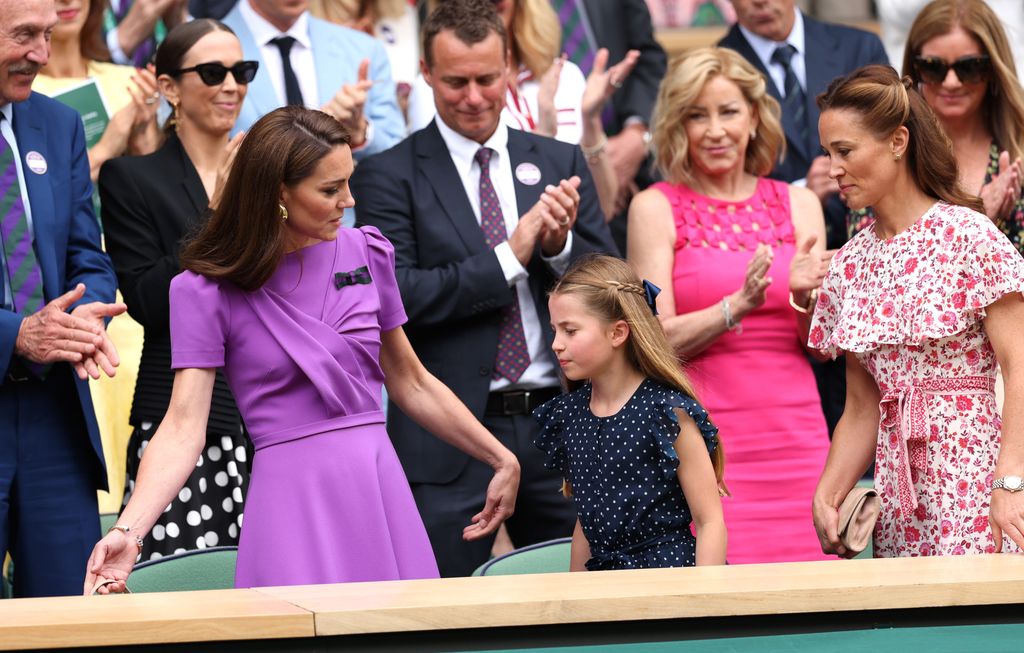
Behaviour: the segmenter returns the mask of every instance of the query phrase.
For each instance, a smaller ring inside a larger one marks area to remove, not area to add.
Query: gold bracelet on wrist
[[[143,538],[137,534],[131,533],[131,527],[123,525],[119,525],[115,524],[109,528],[107,532],[109,533],[116,530],[120,531],[129,537],[134,539],[138,549],[138,554],[141,555],[143,548]]]
[[[794,295],[791,290],[789,294],[789,303],[792,308],[798,312],[804,314],[810,314],[811,310],[817,299],[818,289],[816,288],[811,290],[808,296],[808,300],[806,306],[801,306],[796,303]]]
[[[603,153],[608,143],[607,137],[603,132],[598,142],[594,145],[590,147],[586,147],[581,144],[581,149],[587,161],[592,163],[597,161]]]

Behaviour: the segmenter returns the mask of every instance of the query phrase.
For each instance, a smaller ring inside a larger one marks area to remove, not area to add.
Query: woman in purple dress
[[[470,540],[489,535],[513,510],[519,476],[518,462],[417,359],[401,327],[406,318],[395,280],[392,245],[374,228],[339,228],[344,211],[355,204],[347,186],[353,167],[348,135],[338,122],[321,112],[287,106],[260,119],[242,143],[213,216],[181,255],[185,271],[173,280],[170,288],[172,367],[177,370],[169,408],[142,461],[134,494],[117,523],[96,546],[87,569],[85,592],[124,592],[124,583],[139,552],[137,544],[185,481],[202,450],[215,370],[222,368],[256,448],[234,582],[241,587],[437,577],[437,566],[410,490],[385,429],[381,401],[382,382],[398,405],[426,428],[495,468],[485,507],[462,534]]]

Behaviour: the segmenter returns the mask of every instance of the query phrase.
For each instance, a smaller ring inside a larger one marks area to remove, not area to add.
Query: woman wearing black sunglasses
[[[911,77],[952,142],[960,172],[960,182],[966,192],[981,196],[987,214],[1011,240],[1019,251],[1024,252],[1024,201],[1021,196],[1024,168],[1020,162],[1024,152],[1024,94],[1018,81],[1011,49],[999,18],[984,0],[937,0],[922,8],[910,30],[904,55],[903,73]],[[851,236],[871,222],[873,215],[870,211],[851,212],[849,224]]]
[[[124,503],[131,499],[142,454],[169,406],[172,382],[168,295],[171,278],[180,271],[179,242],[202,220],[239,139],[228,140],[258,63],[242,60],[241,44],[230,29],[215,20],[198,20],[172,29],[155,55],[159,88],[173,109],[164,146],[149,156],[114,159],[102,167],[99,182],[106,242],[129,312],[145,328],[145,339],[130,420],[134,428],[128,446],[127,478]],[[148,559],[198,547],[237,544],[249,474],[247,443],[237,408],[221,374],[217,374],[204,452],[190,479],[144,540],[143,557]]]

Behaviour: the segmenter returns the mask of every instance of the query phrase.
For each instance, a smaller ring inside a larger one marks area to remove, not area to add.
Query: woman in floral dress
[[[999,480],[1024,475],[1024,413],[1020,411],[1024,357],[1019,325],[1024,324],[1024,260],[983,211],[982,201],[959,190],[956,161],[933,113],[908,78],[901,81],[890,67],[868,66],[834,82],[819,100],[821,141],[831,161],[830,176],[838,181],[843,198],[853,209],[872,205],[878,218],[835,255],[818,298],[809,340],[811,346],[831,354],[847,351],[847,409],[837,428],[813,503],[814,523],[825,553],[847,554],[837,536],[838,506],[875,457],[875,487],[881,497],[881,512],[874,533],[874,553],[879,557],[970,554],[1019,549],[1024,545],[1024,493],[991,487]],[[1009,398],[1005,424],[1002,429],[993,391],[997,360],[1004,366]]]

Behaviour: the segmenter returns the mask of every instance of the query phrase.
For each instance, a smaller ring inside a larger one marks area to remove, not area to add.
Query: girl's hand
[[[214,191],[210,199],[209,204],[210,208],[215,210],[219,204],[223,191],[224,186],[228,178],[235,157],[241,143],[245,136],[245,132],[240,132],[233,137],[228,143],[226,147],[226,154],[217,171]]]
[[[739,293],[737,311],[735,316],[737,321],[750,312],[763,305],[766,299],[766,292],[768,287],[772,282],[772,278],[768,274],[773,261],[774,254],[771,248],[763,243],[759,243],[754,255],[748,264],[744,284]]]
[[[1004,221],[1009,218],[1021,194],[1022,172],[1022,164],[1019,158],[1010,164],[1008,151],[1003,151],[999,158],[999,172],[993,176],[992,180],[982,188],[979,194],[983,201],[986,215],[994,221]]]
[[[125,583],[140,552],[134,538],[119,530],[112,530],[96,544],[88,561],[83,589],[83,595],[121,593],[128,591]]]
[[[598,118],[605,104],[622,85],[637,63],[640,54],[638,50],[630,50],[619,63],[606,70],[609,54],[607,48],[600,48],[596,54],[591,72],[586,81],[586,86],[582,98],[581,107],[584,120]]]
[[[554,100],[558,87],[561,73],[567,56],[564,54],[555,60],[539,81],[538,98],[538,119],[534,133],[550,137],[554,137],[557,132],[557,110]]]

